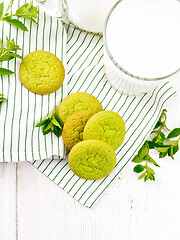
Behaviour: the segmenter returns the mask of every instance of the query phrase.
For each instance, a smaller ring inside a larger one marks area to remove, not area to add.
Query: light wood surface
[[[151,153],[161,167],[155,168],[156,176],[156,181],[144,183],[143,181],[137,180],[138,175],[133,172],[134,163],[129,163],[119,176],[119,177],[106,191],[91,210],[81,205],[72,198],[47,178],[28,162],[24,162],[16,164],[0,163],[0,239],[3,240],[72,240],[145,240],[176,240],[180,239],[179,227],[180,225],[180,192],[179,188],[180,184],[180,150],[175,156],[174,161],[169,158],[159,159],[155,153]],[[177,79],[174,83],[178,92],[177,96],[167,104],[168,116],[167,124],[172,129],[180,126],[180,79]]]

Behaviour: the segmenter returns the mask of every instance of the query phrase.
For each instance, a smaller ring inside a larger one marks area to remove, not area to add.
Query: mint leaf
[[[11,59],[10,55],[9,54],[9,50],[4,48],[0,48],[0,62],[7,61]]]
[[[167,137],[168,138],[174,138],[180,136],[180,128],[176,128],[170,133],[169,134]]]
[[[149,156],[149,161],[155,165],[156,167],[160,167],[154,159]]]
[[[139,179],[141,179],[145,177],[146,173],[146,171],[142,173],[138,178]]]
[[[153,169],[147,166],[146,167],[146,172],[150,174],[155,175],[155,173]]]
[[[149,152],[149,146],[147,142],[145,142],[143,146],[141,148],[138,153],[138,155],[140,158],[144,158]]]
[[[139,164],[134,167],[134,172],[139,173],[143,171],[145,167],[143,165]]]
[[[22,6],[17,10],[15,15],[18,17],[22,17],[28,19],[29,19],[34,22],[37,23],[34,19],[37,19],[38,17],[38,11],[37,7],[33,7],[31,4],[27,3],[28,4],[25,4]]]
[[[23,59],[21,58],[23,57],[18,54],[11,52],[8,54],[10,55],[10,59],[17,58]]]
[[[40,127],[44,125],[44,123],[45,125],[48,120],[49,119],[47,119],[45,119],[41,121],[34,127]],[[49,122],[50,122],[50,121],[49,120]]]
[[[7,37],[6,35],[7,45],[7,49],[11,51],[21,50],[21,48],[17,45],[15,43],[13,38],[11,41],[10,41]]]
[[[0,68],[0,75],[10,75],[14,73],[15,72],[13,72],[10,70],[4,68]]]
[[[7,17],[3,19],[5,20],[5,21],[19,28],[24,31],[28,31],[27,27],[24,25],[25,24],[20,21],[16,19],[12,19],[9,17]]]
[[[133,158],[132,162],[136,163],[140,163],[145,160],[141,158],[137,155]]]
[[[4,3],[0,3],[0,19],[2,17],[4,8]]]
[[[42,120],[34,127],[41,127],[42,125],[42,131],[44,135],[48,134],[48,133],[52,132],[58,137],[60,137],[62,133],[63,124],[61,119],[59,117],[56,112],[56,106],[51,113],[43,120]]]

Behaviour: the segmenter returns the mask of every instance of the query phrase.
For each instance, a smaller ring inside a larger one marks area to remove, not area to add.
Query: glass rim
[[[123,0],[119,0],[111,9],[109,12],[104,25],[103,34],[104,45],[106,52],[110,59],[114,64],[117,68],[125,74],[131,77],[139,80],[148,81],[154,81],[163,80],[168,78],[174,75],[178,72],[180,71],[180,68],[178,69],[174,72],[168,75],[162,77],[156,78],[146,78],[139,76],[133,74],[126,70],[117,63],[117,62],[112,55],[109,49],[106,36],[107,31],[107,27],[109,20],[110,17],[114,10]]]

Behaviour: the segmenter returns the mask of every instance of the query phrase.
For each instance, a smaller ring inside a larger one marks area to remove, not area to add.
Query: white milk
[[[104,23],[109,11],[118,0],[67,0],[69,9],[69,15],[68,17],[70,21],[80,28],[91,32],[103,32],[104,24]]]
[[[116,6],[109,16],[104,34],[105,47],[104,48],[104,67],[107,78],[112,86],[119,91],[129,95],[138,95],[149,91],[158,85],[163,84],[171,79],[175,77],[175,72],[179,75],[180,61],[180,3],[176,0],[124,0],[119,3]]]
[[[176,0],[168,1],[173,5],[179,9],[176,15],[176,11],[172,6],[172,9],[161,1],[162,4],[158,4],[158,0],[134,1],[134,3],[129,5],[123,0],[115,9],[111,15],[107,24],[106,37],[109,50],[115,61],[124,69],[130,73],[145,78],[160,78],[171,74],[180,68],[180,3]]]

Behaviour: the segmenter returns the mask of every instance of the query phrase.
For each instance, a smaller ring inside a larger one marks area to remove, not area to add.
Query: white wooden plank
[[[15,240],[16,238],[16,164],[12,164],[2,163],[0,165],[0,217],[0,239],[5,240]]]

